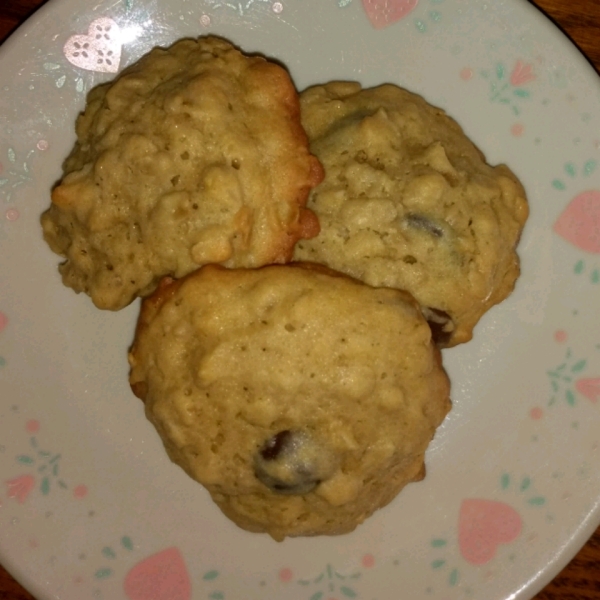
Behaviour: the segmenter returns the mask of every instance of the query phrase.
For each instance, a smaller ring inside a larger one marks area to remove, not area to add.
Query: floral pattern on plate
[[[590,70],[567,51],[567,42],[515,0],[497,4],[457,0],[331,0],[310,4],[304,0],[159,0],[98,1],[93,7],[74,0],[56,0],[50,9],[34,17],[8,49],[0,51],[0,75],[5,82],[0,103],[0,253],[9,259],[0,265],[0,283],[7,293],[0,298],[0,393],[9,399],[0,407],[0,552],[40,594],[74,600],[188,600],[192,598],[266,600],[284,597],[294,600],[388,599],[401,593],[416,600],[509,597],[546,570],[558,547],[571,554],[585,538],[584,523],[598,523],[600,516],[592,504],[600,493],[600,477],[593,468],[600,445],[600,331],[595,327],[600,289],[600,142],[595,134],[600,116],[600,87]],[[210,32],[282,60],[301,81],[340,77],[364,79],[368,85],[391,80],[432,98],[473,132],[485,152],[516,167],[527,188],[533,212],[522,242],[523,275],[513,296],[490,312],[490,319],[468,347],[448,353],[455,408],[434,444],[427,480],[408,488],[397,500],[347,537],[276,542],[238,530],[219,513],[202,490],[170,464],[126,384],[126,353],[136,312],[102,316],[59,284],[54,261],[40,243],[39,218],[72,140],[66,136],[89,88],[108,79],[155,44]],[[507,384],[490,390],[486,380],[505,372]],[[463,429],[458,424],[472,413],[485,417]],[[537,282],[547,269],[553,284],[541,288]],[[467,458],[459,453],[469,443],[475,449]],[[568,441],[566,451],[552,442],[559,437]],[[472,398],[469,390],[486,390],[481,398]]]

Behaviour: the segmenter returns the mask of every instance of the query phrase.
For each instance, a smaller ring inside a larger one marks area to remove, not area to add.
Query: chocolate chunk
[[[432,220],[422,215],[416,214],[410,214],[406,216],[406,221],[409,226],[424,231],[437,238],[441,238],[445,235],[443,229]]]
[[[284,430],[269,439],[264,445],[260,451],[261,456],[267,461],[276,460],[284,450],[286,446],[291,443],[292,433],[288,430]]]
[[[334,472],[335,464],[332,456],[322,445],[317,443],[307,433],[300,431],[282,430],[271,437],[264,443],[257,453],[254,466],[255,476],[266,486],[274,492],[281,494],[298,495],[308,493]]]

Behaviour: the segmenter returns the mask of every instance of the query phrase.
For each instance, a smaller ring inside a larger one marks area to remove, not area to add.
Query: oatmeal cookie
[[[259,56],[246,56],[225,40],[211,36],[180,41],[166,49],[156,48],[122,73],[115,81],[95,88],[88,96],[86,108],[77,121],[77,142],[64,165],[64,176],[52,193],[52,205],[42,216],[43,235],[53,251],[66,258],[59,268],[65,285],[89,294],[97,307],[116,310],[153,291],[162,276],[180,277],[206,263],[218,263],[231,267],[252,267],[289,261],[295,241],[318,233],[318,221],[305,207],[309,190],[322,179],[322,167],[309,152],[306,136],[300,124],[298,95],[287,72],[280,66]]]
[[[374,511],[390,502],[406,484],[423,478],[425,449],[450,408],[448,379],[440,363],[440,352],[431,341],[431,332],[414,299],[406,292],[390,289],[376,289],[317,265],[302,264],[293,266],[274,265],[253,270],[228,270],[211,264],[177,281],[165,279],[153,295],[144,300],[135,338],[129,355],[131,388],[145,403],[146,414],[159,432],[170,458],[206,487],[221,510],[243,529],[267,533],[279,541],[286,536],[337,534],[351,531]]]
[[[505,165],[489,166],[481,153],[465,135],[459,125],[441,110],[430,105],[421,97],[392,85],[362,90],[358,83],[334,82],[311,88],[301,94],[302,119],[310,141],[311,150],[321,161],[325,170],[325,180],[311,192],[308,205],[318,216],[322,230],[316,238],[296,244],[295,259],[322,263],[377,287],[384,286],[408,290],[422,306],[440,346],[452,346],[471,339],[473,328],[484,313],[511,293],[519,273],[519,261],[515,249],[528,214],[528,206],[523,186]]]

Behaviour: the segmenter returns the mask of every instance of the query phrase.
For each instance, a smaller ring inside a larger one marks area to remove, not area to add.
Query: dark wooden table
[[[600,73],[600,0],[528,0],[537,6],[553,19],[572,39]],[[600,600],[600,527],[593,536],[572,561],[534,600]],[[0,43],[37,8],[47,0],[0,0]],[[34,600],[32,596],[27,592],[0,566],[0,600]]]

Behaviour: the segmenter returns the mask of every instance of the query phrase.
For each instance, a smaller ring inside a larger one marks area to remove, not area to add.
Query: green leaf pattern
[[[521,113],[520,102],[531,98],[531,91],[521,86],[514,86],[511,82],[511,77],[506,67],[503,63],[497,63],[494,68],[490,70],[484,69],[480,73],[483,78],[489,81],[490,88],[489,97],[491,102],[508,106],[516,117]]]
[[[551,396],[548,402],[548,406],[553,406],[562,398],[568,406],[573,407],[577,406],[577,398],[575,384],[575,377],[586,369],[588,365],[587,359],[573,360],[571,349],[567,349],[565,356],[565,360],[555,368],[547,371],[551,389]]]
[[[12,201],[14,192],[23,185],[31,181],[32,177],[28,163],[34,152],[33,150],[29,151],[23,158],[19,158],[14,148],[10,147],[6,150],[6,156],[8,162],[6,165],[7,169],[1,174],[3,175],[0,179],[0,198],[4,197],[4,201],[8,202]]]

